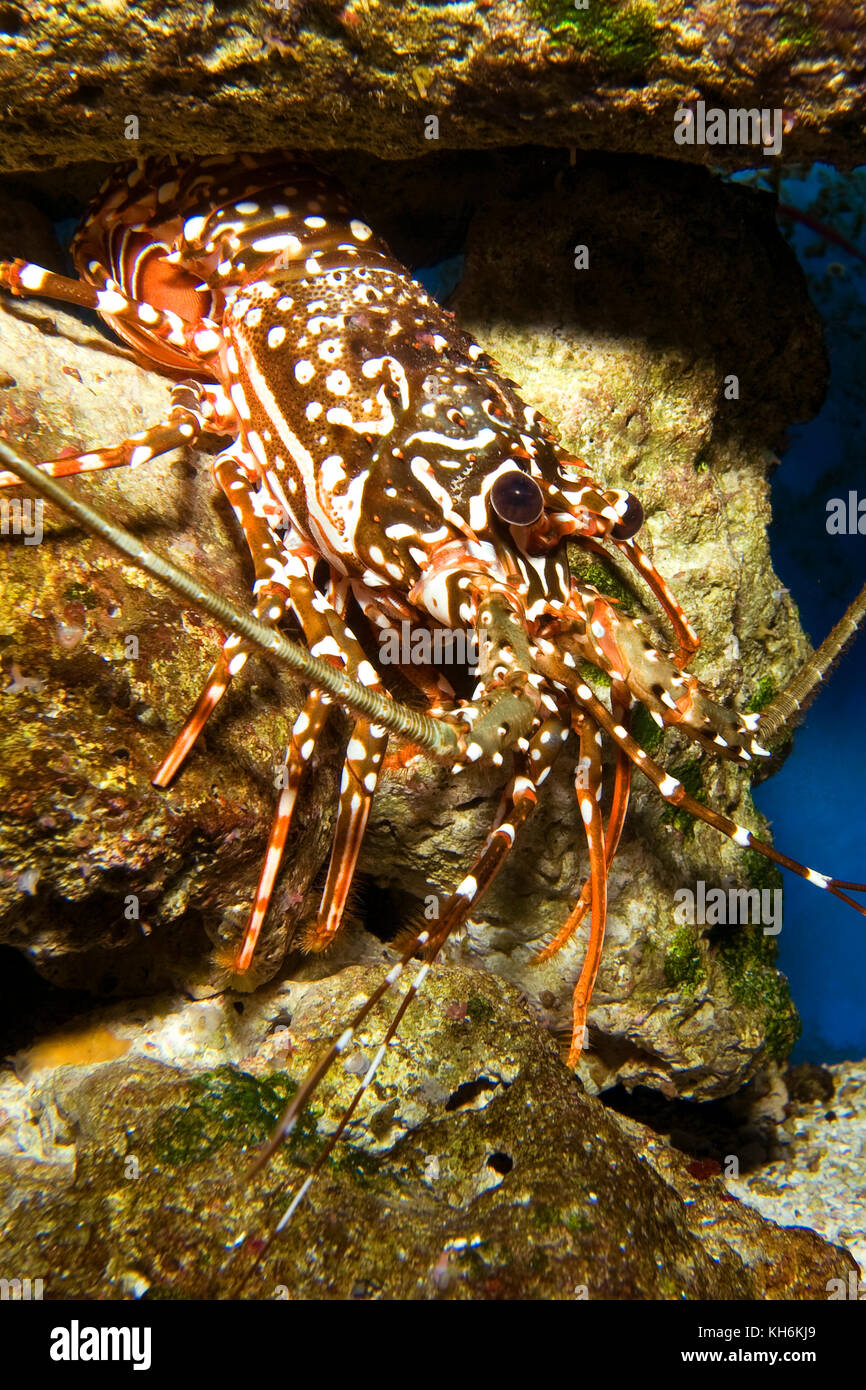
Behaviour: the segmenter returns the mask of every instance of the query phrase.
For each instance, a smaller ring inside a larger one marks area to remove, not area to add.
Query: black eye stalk
[[[644,519],[644,513],[641,503],[633,494],[622,492],[619,496],[619,501],[616,508],[620,519],[612,528],[611,535],[615,540],[627,540],[632,538],[642,526]]]
[[[532,477],[516,469],[499,476],[491,487],[489,497],[494,511],[501,520],[512,525],[529,526],[538,521],[544,511],[544,501],[541,489]]]

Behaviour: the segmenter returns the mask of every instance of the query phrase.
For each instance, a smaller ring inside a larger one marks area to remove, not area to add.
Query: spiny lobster
[[[699,638],[636,538],[644,517],[631,493],[606,488],[558,443],[549,425],[496,370],[496,364],[407,273],[365,224],[354,218],[339,188],[298,157],[273,155],[142,162],[109,177],[72,245],[79,282],[20,260],[0,264],[0,284],[16,295],[43,295],[96,310],[142,363],[174,379],[169,410],[160,422],[116,445],[40,465],[52,478],[141,463],[210,432],[231,437],[212,468],[244,532],[255,567],[254,615],[260,633],[294,617],[312,656],[345,673],[380,712],[388,691],[360,641],[359,622],[384,638],[407,621],[428,630],[470,628],[482,639],[484,659],[473,698],[459,701],[441,675],[407,667],[439,726],[449,732],[453,772],[483,760],[514,764],[488,836],[469,871],[429,929],[414,935],[391,970],[297,1092],[258,1163],[262,1164],[285,1138],[328,1069],[416,954],[426,955],[316,1172],[348,1123],[433,960],[495,878],[537,800],[537,792],[573,731],[580,745],[576,792],[589,850],[589,874],[572,912],[543,955],[558,952],[590,912],[589,945],[574,992],[570,1067],[578,1060],[604,936],[608,872],[625,822],[633,766],[639,768],[666,800],[864,912],[845,892],[866,890],[800,865],[694,797],[643,750],[629,731],[630,712],[640,701],[660,727],[677,727],[709,754],[743,765],[769,755],[758,739],[805,703],[864,617],[866,589],[792,686],[762,717],[730,712],[686,669]],[[333,849],[318,919],[305,944],[313,952],[328,948],[341,924],[392,722],[368,711],[355,722],[345,756]],[[270,901],[301,784],[335,695],[314,687],[294,725],[287,771],[236,970],[248,969]],[[571,577],[566,548],[569,541],[593,552],[618,551],[647,583],[673,627],[678,649],[669,655],[595,587]],[[153,780],[158,787],[170,782],[254,646],[248,635],[230,634],[193,710]],[[601,811],[603,734],[615,745],[613,796],[606,824]],[[610,678],[610,710],[581,673],[588,662]],[[282,1226],[310,1186],[312,1174],[296,1193]],[[20,482],[15,471],[0,475],[0,487]]]

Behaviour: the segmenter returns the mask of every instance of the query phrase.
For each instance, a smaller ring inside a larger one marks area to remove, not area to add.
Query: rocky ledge
[[[862,2],[789,0],[785,5],[690,4],[677,0],[488,0],[473,4],[339,0],[220,0],[200,5],[128,6],[120,0],[72,0],[60,7],[45,0],[6,0],[0,7],[0,85],[4,93],[0,163],[5,169],[48,168],[83,159],[119,160],[131,155],[295,146],[314,149],[356,147],[390,159],[433,150],[535,144],[651,154],[744,168],[762,162],[764,149],[790,160],[822,159],[851,167],[864,158],[862,73],[866,64],[866,15]],[[675,114],[682,104],[694,108],[694,143],[677,142]],[[697,108],[720,112],[710,135]],[[757,113],[741,127],[729,112]],[[758,132],[763,110],[769,135]]]

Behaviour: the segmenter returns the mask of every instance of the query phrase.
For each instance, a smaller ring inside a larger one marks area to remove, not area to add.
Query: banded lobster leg
[[[431,967],[447,941],[471,913],[499,873],[520,830],[536,809],[538,786],[544,781],[570,731],[567,723],[556,716],[544,720],[529,742],[528,756],[520,762],[501,797],[493,825],[469,872],[446,902],[437,925],[414,936],[398,960],[347,1025],[346,1029],[305,1078],[247,1175],[248,1180],[258,1173],[290,1134],[314,1092],[337,1058],[345,1052],[374,1008],[398,982],[415,954],[422,950],[426,957],[402,998],[364,1076],[331,1138],[264,1246],[257,1251],[253,1265],[247,1271],[238,1290],[244,1287],[276,1237],[284,1230],[341,1136],[383,1061],[405,1013],[421,989]]]
[[[626,818],[630,795],[632,764],[623,750],[617,748],[612,803],[604,833],[604,858],[608,872],[614,859]],[[540,964],[552,958],[573,936],[593,902],[591,875],[583,885],[578,900],[568,918],[552,940],[537,954],[536,961]],[[587,790],[600,789],[602,776],[600,755],[601,737],[600,730],[595,728],[590,747],[581,749],[581,760],[577,775],[575,788],[580,805]],[[628,727],[630,698],[625,688],[615,684],[612,688],[612,709],[614,716],[623,727]]]
[[[45,461],[39,465],[41,471],[56,478],[127,466],[136,467],[174,449],[194,444],[205,429],[216,428],[209,420],[217,415],[220,391],[190,380],[176,383],[171,389],[171,403],[165,416],[155,424],[115,445],[102,447],[73,456]],[[12,472],[0,471],[0,487],[21,485],[21,480]]]
[[[274,509],[278,507],[258,477],[252,457],[244,454],[239,444],[233,444],[215,459],[213,469],[215,479],[225,494],[243,531],[254,566],[254,617],[276,630],[291,607],[290,590],[292,581],[305,581],[315,558],[307,543],[285,544],[275,533],[271,525]],[[233,677],[243,669],[253,649],[236,634],[229,634],[196,703],[168,753],[152,779],[155,786],[165,788],[177,773],[227,689]]]
[[[305,939],[306,949],[317,952],[326,950],[340,930],[344,912],[388,740],[388,731],[370,720],[358,719],[353,726],[344,759],[336,824],[329,868],[316,923]],[[326,641],[310,648],[313,655],[339,655],[348,673],[381,695],[386,693],[378,674],[366,657],[356,636],[342,616],[348,597],[348,583],[341,580],[335,587],[335,600],[328,613],[332,634]]]
[[[182,295],[182,301],[194,310],[194,317],[188,320],[170,308],[159,309],[147,301],[135,299],[124,293],[105,267],[95,263],[91,272],[102,287],[80,280],[74,280],[20,259],[0,262],[0,285],[17,297],[40,296],[96,311],[119,336],[131,344],[139,360],[152,367],[154,358],[170,368],[176,374],[193,367],[209,374],[209,362],[214,364],[213,377],[220,377],[215,362],[223,347],[221,324],[204,312],[212,306],[212,295],[207,291],[197,296],[198,304],[189,303],[189,294]],[[139,344],[142,331],[146,332],[149,345],[146,356]],[[183,272],[191,287],[196,277]]]
[[[349,744],[360,744],[366,751],[367,765],[357,767],[357,756],[347,758],[342,770],[347,784],[342,788],[329,871],[316,928],[307,938],[306,946],[317,951],[327,948],[339,930],[373,796],[387,738],[372,738],[370,724],[358,721]],[[277,806],[250,917],[235,965],[236,973],[249,969],[275,884],[302,781],[329,713],[329,698],[313,690],[293,726],[291,745],[286,749],[285,778]],[[369,593],[353,587],[364,617],[383,628],[392,623]],[[445,693],[440,682],[427,681],[411,668],[406,673],[428,697]],[[364,654],[343,639],[343,649],[349,657],[348,670],[356,675]],[[345,588],[339,595],[333,581],[329,598],[335,611],[345,606]],[[314,639],[313,646],[328,634],[320,631]]]
[[[325,951],[339,932],[387,742],[388,732],[368,719],[360,719],[354,724],[344,760],[340,795],[329,869],[316,924],[305,940],[307,950]],[[295,722],[286,765],[286,784],[281,792],[252,909],[235,966],[239,973],[249,968],[268,907],[287,838],[303,776],[329,713],[330,699],[314,691]],[[342,615],[349,595],[346,582],[332,579],[327,596],[315,591],[309,574],[292,576],[289,585],[290,602],[300,622],[312,654],[328,660],[379,693],[385,693],[379,678]]]
[[[569,652],[556,650],[549,642],[539,648],[537,660],[539,668],[551,679],[565,687],[600,727],[656,787],[664,799],[724,834],[740,847],[753,849],[764,857],[838,897],[861,915],[866,916],[866,907],[849,897],[843,890],[842,881],[837,881],[790,858],[726,816],[702,804],[689,795],[681,783],[651,758],[623,726],[618,724],[590,688],[563,659]],[[866,884],[853,884],[845,882],[844,887],[854,891],[866,891]],[[727,755],[736,760],[737,750],[726,745]]]

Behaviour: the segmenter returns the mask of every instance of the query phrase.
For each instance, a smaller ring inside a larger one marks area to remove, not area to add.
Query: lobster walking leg
[[[259,1172],[293,1129],[310,1098],[336,1058],[345,1051],[372,1010],[401,977],[412,956],[420,949],[429,955],[406,990],[362,1080],[315,1165],[294,1194],[287,1209],[260,1249],[236,1288],[240,1294],[277,1237],[285,1229],[344,1132],[385,1057],[405,1013],[421,989],[432,964],[449,937],[468,916],[500,870],[511,849],[520,828],[532,814],[537,803],[537,786],[545,779],[570,729],[559,719],[547,719],[532,738],[524,768],[513,776],[501,799],[492,828],[469,873],[445,905],[439,925],[417,935],[322,1059],[314,1066],[289,1103],[274,1132],[248,1172],[249,1179]]]
[[[600,963],[606,925],[608,860],[600,802],[602,787],[602,770],[599,727],[591,717],[584,713],[580,719],[580,740],[581,764],[588,769],[587,786],[578,785],[577,796],[587,841],[590,871],[591,923],[589,940],[583,966],[573,994],[572,1035],[567,1064],[572,1068],[576,1066],[582,1051],[587,1010]]]
[[[40,465],[40,470],[53,477],[63,477],[127,466],[135,467],[171,450],[195,443],[205,426],[204,414],[202,409],[204,390],[197,382],[187,381],[174,384],[171,395],[172,403],[164,418],[149,428],[126,439],[120,443],[64,458],[46,461]],[[0,487],[20,485],[21,480],[12,472],[0,472]]]
[[[253,492],[254,478],[249,461],[233,445],[214,461],[214,475],[230,502],[244,533],[254,565],[256,602],[253,615],[267,625],[277,629],[290,606],[289,587],[292,578],[307,579],[307,568],[300,557],[307,555],[309,547],[300,544],[293,552],[276,536],[263,513],[265,509],[260,490]],[[194,707],[168,753],[152,779],[155,786],[166,787],[177,773],[233,678],[246,664],[252,648],[234,633],[227,638]]]
[[[235,973],[241,974],[249,969],[271,899],[304,774],[330,711],[327,703],[319,691],[313,691],[307,700],[294,725],[285,765],[285,782],[278,801],[251,912],[234,966]]]
[[[343,764],[337,817],[328,873],[315,926],[305,939],[306,948],[317,952],[327,949],[341,928],[346,903],[353,879],[388,739],[387,731],[370,720],[359,719],[352,729]],[[319,595],[319,604],[328,619],[332,634],[326,647],[321,643],[311,649],[318,654],[338,653],[347,672],[381,694],[386,693],[377,672],[365,656],[360,643],[343,616],[349,590],[343,582],[331,585],[331,603],[325,608]]]
[[[0,286],[16,296],[38,295],[96,311],[121,335],[137,343],[142,330],[158,345],[177,349],[177,362],[181,362],[183,354],[193,354],[201,361],[213,360],[224,346],[219,323],[201,313],[189,321],[170,308],[158,309],[148,301],[140,300],[125,294],[101,266],[96,269],[99,279],[97,285],[65,277],[20,259],[0,262]]]
[[[529,755],[522,767],[511,779],[501,798],[493,826],[467,875],[444,905],[438,924],[414,937],[397,963],[360,1008],[340,1037],[311,1071],[291,1100],[272,1135],[250,1171],[250,1177],[259,1171],[291,1131],[306,1103],[335,1058],[343,1053],[375,1006],[400,978],[406,965],[417,951],[425,950],[428,959],[404,997],[352,1105],[353,1110],[378,1065],[406,1010],[422,985],[431,964],[453,932],[465,921],[497,875],[511,850],[519,830],[532,814],[537,804],[537,787],[546,777],[569,732],[568,726],[556,717],[543,722],[530,742]],[[347,1112],[333,1141],[337,1140],[351,1114]],[[531,757],[536,750],[540,754],[536,760]]]
[[[718,830],[742,848],[751,848],[766,858],[825,890],[846,903],[861,915],[866,916],[866,907],[849,897],[842,889],[842,881],[837,881],[788,857],[754,835],[751,831],[711,808],[703,805],[688,794],[682,784],[651,758],[629,734],[623,726],[617,724],[589,687],[565,667],[558,659],[540,652],[538,663],[550,676],[571,690],[584,708],[654,785],[665,800]],[[866,884],[845,884],[853,891],[866,891]]]
[[[632,764],[623,749],[617,749],[612,803],[605,831],[605,860],[608,871],[614,859],[626,817],[630,794]],[[583,885],[578,901],[564,924],[551,941],[537,955],[536,962],[540,964],[552,958],[571,939],[592,903],[592,882],[590,876]],[[620,696],[615,685],[612,691],[612,707],[614,715],[624,727],[628,727],[627,692]],[[588,782],[584,776],[584,770],[588,765],[582,755],[576,786],[578,793]],[[597,747],[600,731],[596,729],[593,740]]]
[[[329,946],[340,929],[388,737],[384,729],[363,718],[354,725],[345,757],[337,818],[328,875],[317,920],[305,941],[307,949],[322,951]],[[290,826],[302,777],[330,710],[327,697],[312,695],[294,726],[287,767],[287,786],[282,790],[272,828],[264,865],[236,965],[239,972],[249,968],[271,895]],[[313,653],[343,667],[349,675],[358,676],[364,684],[383,694],[382,685],[342,614],[348,596],[345,583],[331,583],[328,597],[316,591],[306,573],[290,579],[290,599]]]

